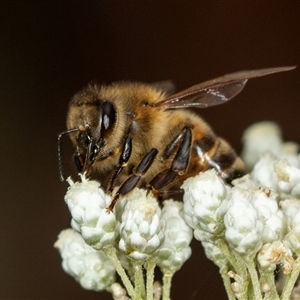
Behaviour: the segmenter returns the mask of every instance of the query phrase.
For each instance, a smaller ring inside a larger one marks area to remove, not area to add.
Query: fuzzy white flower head
[[[277,194],[274,190],[261,186],[257,186],[250,191],[252,192],[251,199],[251,203],[256,210],[259,218],[262,222],[264,226],[263,232],[261,238],[263,243],[268,243],[276,240],[280,240],[283,235],[283,215],[281,210],[279,210],[277,200]]]
[[[228,211],[225,217],[226,234],[225,234],[226,238],[234,249],[238,252],[246,254],[247,248],[248,246],[254,254],[264,243],[269,243],[275,240],[280,240],[283,235],[283,215],[281,210],[279,210],[277,200],[277,193],[273,190],[265,187],[259,186],[245,189],[241,189],[242,183],[232,189],[232,197],[229,202],[228,207]],[[248,242],[253,239],[251,247]]]
[[[265,121],[256,123],[246,129],[243,136],[244,148],[241,156],[246,165],[251,170],[255,164],[259,159],[261,155],[265,152],[271,151],[272,153],[277,154],[281,152],[281,146],[282,142],[281,131],[278,125],[273,122]]]
[[[105,194],[99,183],[96,181],[86,179],[84,173],[81,177],[81,182],[74,183],[73,181],[69,179],[70,186],[65,196],[65,201],[68,206],[73,219],[72,220],[71,224],[74,229],[82,234],[82,236],[87,243],[98,250],[106,246],[111,246],[114,244],[116,237],[116,219],[114,213],[110,213],[106,210],[110,203],[111,198]]]
[[[288,160],[283,158],[279,158],[274,155],[270,153],[265,153],[255,165],[251,174],[251,177],[256,184],[270,187],[274,189],[278,192],[280,199],[285,199],[289,198],[294,197],[300,198],[300,169],[297,167],[290,164]]]
[[[120,234],[119,249],[132,259],[138,261],[143,261],[154,255],[155,253],[161,245],[164,239],[164,221],[161,217],[161,209],[159,208],[157,200],[153,197],[151,193],[147,194],[147,190],[135,188],[126,198],[128,200],[125,206],[122,216],[122,221],[119,228]]]
[[[287,160],[289,164],[299,168],[300,167],[299,152],[299,146],[297,143],[293,142],[285,142],[284,144],[283,142],[281,149],[282,153],[281,156]]]
[[[274,169],[276,173],[278,180],[278,189],[280,193],[281,199],[286,199],[292,197],[300,198],[300,169],[296,167],[289,164],[287,160],[283,159],[281,159],[275,163]]]
[[[115,282],[115,270],[111,262],[103,251],[97,251],[85,243],[80,234],[71,229],[66,229],[59,234],[58,239],[54,245],[59,251],[63,260],[62,261],[62,266],[65,272],[75,278],[81,285],[85,289],[98,291],[109,290],[111,285]]]
[[[185,220],[195,231],[195,236],[198,235],[197,231],[206,231],[213,234],[219,234],[224,230],[223,217],[226,211],[229,192],[230,194],[230,189],[219,177],[214,169],[201,173],[194,177],[189,178],[183,183],[182,187],[184,190],[184,206]]]
[[[276,267],[280,264],[284,266],[284,273],[287,274],[291,271],[293,263],[292,253],[289,248],[285,247],[283,243],[282,242],[277,240],[270,243],[264,244],[263,246],[258,253],[257,258],[257,260],[261,268],[266,271],[271,272],[275,271]]]
[[[162,210],[162,217],[166,220],[165,238],[164,242],[160,248],[158,252],[157,264],[161,269],[165,273],[170,273],[172,274],[179,270],[186,260],[190,257],[191,253],[191,249],[189,246],[193,236],[192,230],[186,223],[183,216],[183,203],[171,200],[164,201],[164,206]]]
[[[113,285],[112,283],[111,290],[112,296],[114,300],[129,300],[131,299],[127,297],[127,293],[125,289],[118,283],[114,283]]]
[[[251,173],[251,178],[257,185],[266,186],[274,189],[277,190],[278,184],[278,178],[274,170],[276,162],[278,161],[278,157],[275,155],[271,153],[267,152],[267,153],[262,154],[260,159],[258,160],[253,169]]]
[[[286,199],[288,200],[281,201],[280,204],[281,205],[284,216],[286,228],[286,233],[285,240],[292,250],[299,255],[300,255],[300,200],[298,199]]]
[[[256,210],[250,202],[252,195],[251,191],[238,188],[233,188],[231,197],[228,204],[228,209],[225,215],[224,219],[224,223],[226,228],[225,235],[227,241],[228,241],[230,248],[243,255],[247,255],[249,257],[255,255],[257,251],[261,248],[262,244],[261,236],[264,228],[263,223],[260,219]]]

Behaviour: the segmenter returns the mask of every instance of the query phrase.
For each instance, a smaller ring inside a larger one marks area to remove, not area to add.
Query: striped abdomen
[[[212,134],[208,134],[199,139],[194,140],[191,151],[190,163],[188,171],[187,177],[198,174],[199,172],[214,168],[218,173],[223,180],[229,183],[234,179],[242,176],[246,174],[246,170],[243,162],[237,155],[231,146],[224,140],[222,138],[216,137]]]

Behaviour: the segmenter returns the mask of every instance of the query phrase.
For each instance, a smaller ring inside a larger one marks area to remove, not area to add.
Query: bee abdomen
[[[224,140],[220,138],[216,138],[214,147],[213,151],[208,151],[206,157],[207,155],[207,160],[209,165],[213,168],[217,170],[220,175],[227,183],[231,183],[233,179],[240,177],[246,174],[244,163],[242,161],[237,155],[231,146]]]
[[[216,138],[213,136],[206,136],[198,140],[194,141],[194,148],[196,151],[198,158],[198,165],[199,171],[204,171],[208,169],[214,168],[218,173],[223,180],[229,183],[234,179],[242,176],[246,174],[246,170],[244,164],[230,145],[224,140],[220,138]],[[195,157],[193,160],[195,161]]]

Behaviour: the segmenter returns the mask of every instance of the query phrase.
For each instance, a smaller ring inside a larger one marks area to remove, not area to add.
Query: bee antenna
[[[63,132],[59,134],[58,135],[58,149],[57,147],[58,154],[58,161],[59,175],[60,179],[62,182],[65,181],[64,171],[63,164],[63,159],[62,142],[62,137],[66,135],[80,130],[77,128],[75,129],[70,129]]]

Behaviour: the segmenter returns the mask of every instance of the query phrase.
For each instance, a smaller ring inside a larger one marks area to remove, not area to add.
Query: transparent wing
[[[180,92],[170,96],[163,100],[151,106],[161,109],[170,109],[194,107],[201,108],[205,108],[210,106],[219,105],[228,101],[240,93],[246,84],[248,79],[264,76],[275,73],[292,70],[297,66],[284,66],[286,67],[281,67],[237,72],[228,74],[193,86]]]

